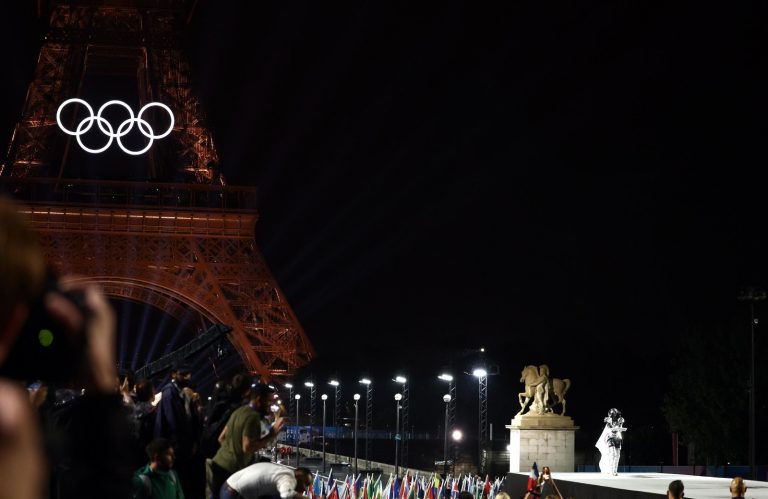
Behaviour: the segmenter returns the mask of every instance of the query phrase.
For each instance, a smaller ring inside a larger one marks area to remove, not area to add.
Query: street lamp
[[[366,469],[370,469],[369,451],[370,447],[369,433],[369,429],[372,422],[372,383],[370,379],[366,378],[363,378],[358,382],[366,386],[366,412],[365,447],[365,451]]]
[[[270,407],[270,411],[272,412],[273,416],[273,420],[276,421],[280,407],[281,402],[278,398]],[[277,444],[275,441],[275,445],[272,448],[272,461],[277,463]]]
[[[357,443],[358,427],[358,402],[360,398],[359,394],[356,393],[353,395],[355,411],[354,426],[354,471],[357,476],[358,470],[358,466],[357,453],[358,447]]]
[[[395,477],[399,477],[399,443],[401,439],[400,432],[400,409],[401,407],[400,402],[403,398],[402,394],[398,393],[393,396],[396,402],[396,421],[395,444]]]
[[[750,306],[750,366],[749,389],[749,452],[750,474],[752,479],[756,479],[755,454],[755,395],[756,391],[755,382],[755,363],[754,346],[755,342],[754,337],[755,326],[758,322],[754,315],[754,306],[755,302],[766,300],[766,292],[762,290],[753,288],[745,288],[739,292],[738,301],[748,301]]]
[[[457,457],[456,458],[458,444],[462,439],[463,435],[461,431],[455,428],[452,433],[452,438],[454,442],[454,452],[453,465],[452,474],[456,475],[455,474],[455,470]]]
[[[398,383],[402,384],[402,420],[401,425],[403,430],[403,434],[401,452],[401,459],[404,465],[408,465],[408,440],[409,418],[409,389],[406,377],[399,375],[393,379]]]
[[[332,379],[327,383],[334,387],[334,412],[333,416],[334,436],[334,453],[336,461],[338,461],[338,444],[339,434],[338,419],[338,415],[340,411],[339,401],[340,384],[338,380]]]
[[[313,454],[313,429],[315,413],[316,394],[315,389],[315,384],[311,381],[307,381],[303,384],[310,389],[310,410],[309,433],[308,431],[309,439],[309,455],[312,456]]]
[[[322,394],[321,397],[323,405],[322,422],[322,450],[323,472],[325,472],[326,466],[326,442],[325,438],[326,426],[326,401],[329,397],[325,394]]]
[[[473,370],[473,375],[478,378],[479,386],[479,407],[478,430],[478,468],[481,473],[485,471],[485,462],[483,449],[487,441],[487,379],[488,371],[483,367],[478,367]]]
[[[437,378],[448,383],[449,387],[448,393],[451,397],[451,400],[448,406],[448,422],[447,427],[452,431],[455,427],[456,405],[456,385],[454,382],[454,376],[447,371],[443,371]]]
[[[289,417],[294,411],[294,397],[293,388],[294,386],[290,383],[285,383],[285,387],[289,389],[288,403],[289,403],[288,411]]]
[[[295,395],[296,411],[296,467],[299,468],[300,454],[299,449],[300,437],[299,414],[299,402],[301,397],[300,393]]]
[[[443,458],[444,466],[443,468],[444,476],[447,477],[447,466],[448,444],[448,421],[449,405],[452,398],[450,394],[443,395],[443,400],[445,403],[445,410],[444,433],[444,453]]]

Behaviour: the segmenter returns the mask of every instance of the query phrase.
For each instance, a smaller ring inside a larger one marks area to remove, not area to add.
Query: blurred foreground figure
[[[129,430],[121,398],[118,392],[115,356],[115,316],[107,301],[97,288],[80,282],[75,278],[57,279],[49,270],[35,234],[10,200],[0,198],[0,366],[0,498],[94,498],[127,499],[130,494],[131,469],[127,457]],[[23,386],[36,387],[40,381],[50,395],[39,406],[37,415]]]

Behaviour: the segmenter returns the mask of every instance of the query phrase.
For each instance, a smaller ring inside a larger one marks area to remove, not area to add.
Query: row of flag
[[[332,469],[327,480],[316,473],[312,486],[305,493],[312,499],[458,499],[460,492],[468,492],[476,499],[494,499],[497,493],[503,490],[506,477],[496,478],[492,481],[487,475],[484,481],[480,476],[469,475],[454,477],[449,476],[444,480],[437,474],[419,476],[417,471],[413,476],[407,471],[402,477],[390,475],[385,485],[382,481],[382,475],[375,476],[369,475],[346,476],[343,480],[332,478]]]

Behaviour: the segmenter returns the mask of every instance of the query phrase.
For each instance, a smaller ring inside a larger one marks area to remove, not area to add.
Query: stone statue
[[[540,365],[537,369],[536,366],[529,365],[524,368],[521,374],[520,382],[525,384],[525,391],[517,395],[522,409],[516,415],[522,415],[525,411],[527,405],[533,400],[528,413],[542,415],[546,413],[552,413],[554,406],[561,403],[562,409],[559,415],[565,415],[566,405],[564,396],[571,384],[569,379],[550,378],[549,369],[547,365]]]

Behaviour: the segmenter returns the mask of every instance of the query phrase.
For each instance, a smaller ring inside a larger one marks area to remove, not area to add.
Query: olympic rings
[[[164,138],[172,132],[175,122],[173,113],[167,105],[157,102],[146,103],[135,116],[129,105],[119,100],[111,100],[102,105],[94,116],[93,108],[86,101],[76,98],[72,98],[63,102],[59,107],[56,114],[56,120],[61,130],[66,134],[75,136],[82,149],[90,153],[97,154],[103,152],[110,147],[114,139],[117,139],[118,146],[126,153],[132,155],[141,155],[148,151],[154,140]],[[142,118],[143,113],[153,105],[165,110],[170,117],[170,123],[167,130],[163,134],[156,135],[148,122]],[[62,124],[61,115],[63,108],[72,103],[82,104],[88,111],[89,115],[80,122],[74,131],[68,129]],[[107,144],[100,148],[94,149],[85,146],[80,137],[92,128],[94,121],[102,133],[108,137]],[[132,130],[135,122],[140,133],[150,140],[144,148],[137,151],[126,148],[120,139]],[[121,106],[128,111],[129,117],[118,126],[116,133],[111,125],[101,114],[111,105]]]

